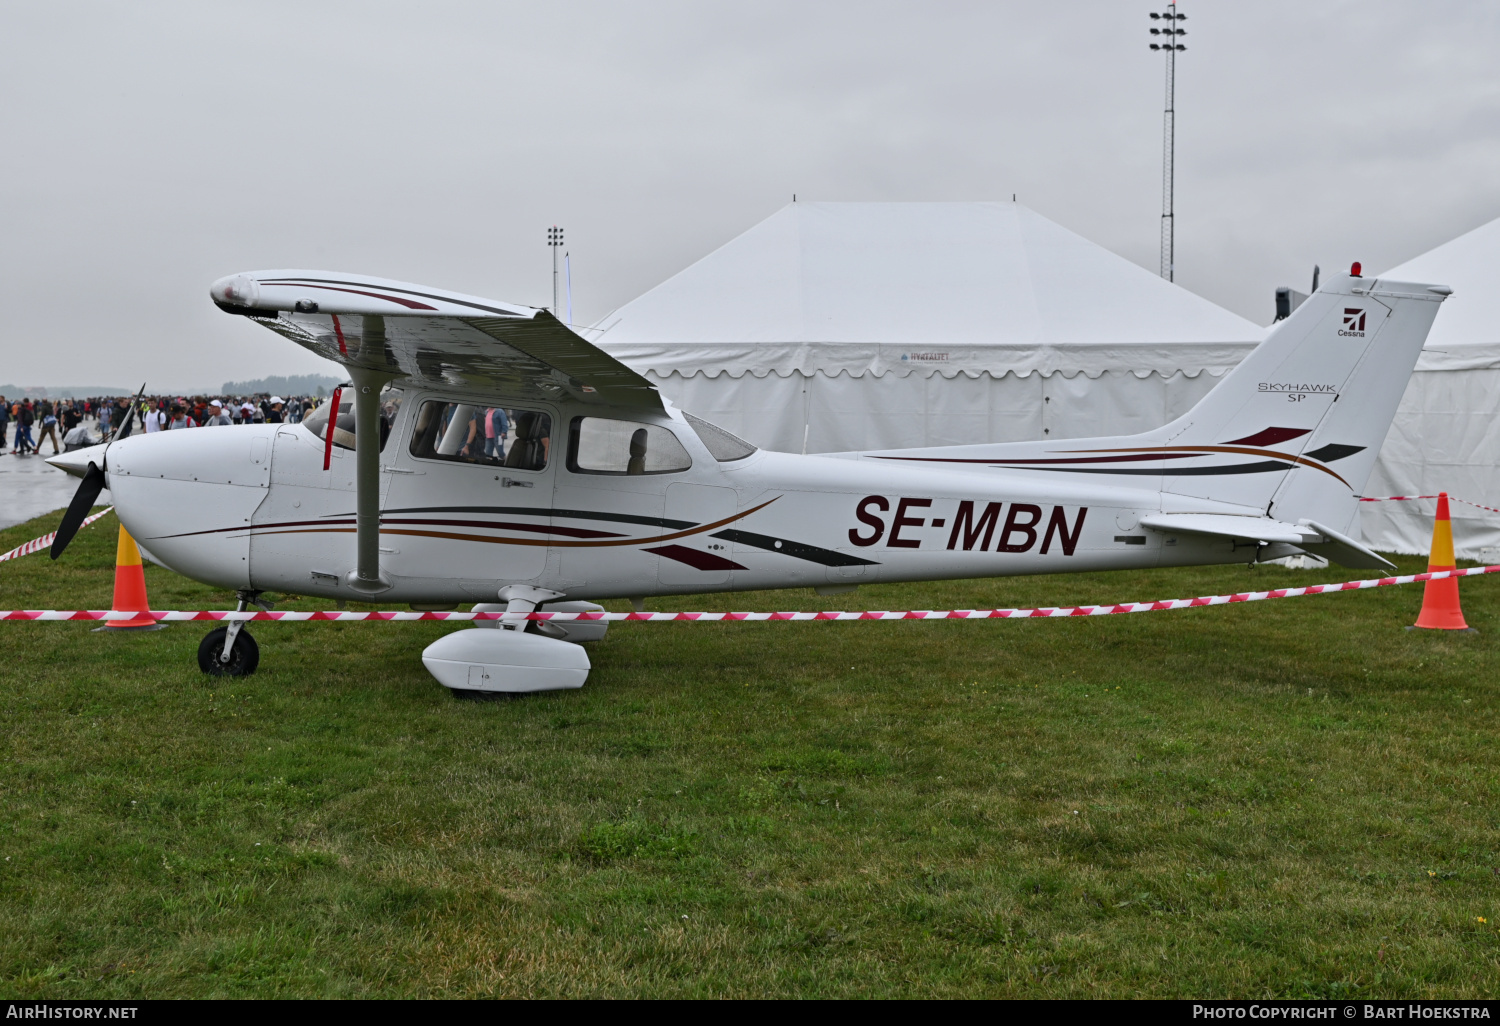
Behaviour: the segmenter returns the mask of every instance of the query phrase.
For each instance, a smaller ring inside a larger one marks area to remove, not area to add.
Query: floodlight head
[[[1161,49],[1160,45],[1156,43],[1151,43],[1149,48],[1153,51],[1157,51]]]
[[[1157,20],[1161,18],[1160,14],[1156,12],[1150,12],[1149,17],[1153,20]]]
[[[1176,50],[1180,51],[1184,51],[1188,48],[1182,44],[1176,44]]]
[[[1151,35],[1160,35],[1162,30],[1153,27],[1149,30]]]
[[[1181,20],[1186,20],[1187,16],[1180,13],[1176,15],[1176,19],[1180,21]]]

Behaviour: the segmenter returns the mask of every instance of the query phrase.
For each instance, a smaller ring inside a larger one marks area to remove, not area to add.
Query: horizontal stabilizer
[[[1343,566],[1355,569],[1394,569],[1394,564],[1362,544],[1333,529],[1314,521],[1292,524],[1267,518],[1220,514],[1178,513],[1149,515],[1141,519],[1141,525],[1156,532],[1196,534],[1267,545],[1277,543],[1290,544]]]
[[[1142,518],[1141,525],[1152,530],[1165,533],[1186,533],[1231,538],[1236,540],[1268,544],[1280,542],[1300,546],[1310,542],[1322,541],[1321,536],[1312,529],[1265,518],[1223,514],[1180,513],[1176,514],[1153,514]]]

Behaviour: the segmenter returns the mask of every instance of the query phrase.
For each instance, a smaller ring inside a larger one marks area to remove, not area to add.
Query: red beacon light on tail
[[[1355,261],[1351,267],[1350,276],[1354,278],[1358,278],[1362,277],[1362,266],[1361,262]]]

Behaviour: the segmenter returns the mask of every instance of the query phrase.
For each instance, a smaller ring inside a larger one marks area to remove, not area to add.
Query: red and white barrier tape
[[[1432,500],[1439,498],[1437,494],[1431,495],[1398,496],[1378,497],[1360,497],[1359,502],[1378,502],[1399,501]],[[1462,499],[1449,496],[1449,501],[1500,514],[1500,509]]]
[[[917,620],[1025,618],[1091,616],[1173,610],[1323,594],[1494,573],[1500,573],[1500,565],[1264,591],[1151,602],[1024,609],[922,611],[802,612],[535,612],[530,613],[402,611],[166,611],[138,612],[39,610],[0,611],[0,621],[93,621],[126,620],[144,616],[160,621],[318,621],[341,622],[376,621],[618,621],[649,622]]]
[[[57,535],[55,531],[25,543],[5,553],[0,555],[0,562],[20,557],[49,547]],[[109,507],[99,513],[87,517],[80,525],[80,530],[96,521],[111,512],[114,507]]]

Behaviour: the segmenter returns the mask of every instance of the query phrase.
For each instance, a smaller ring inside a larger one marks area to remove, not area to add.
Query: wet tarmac
[[[43,443],[43,455],[12,456],[8,447],[0,455],[0,527],[8,527],[53,511],[61,511],[68,505],[77,489],[80,480],[47,464],[44,457],[52,455],[50,443]],[[99,505],[108,505],[110,500],[107,488],[97,501]]]

